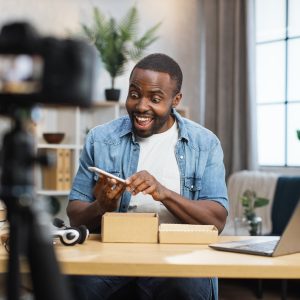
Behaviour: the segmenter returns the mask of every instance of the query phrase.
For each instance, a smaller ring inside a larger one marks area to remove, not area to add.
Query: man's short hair
[[[183,78],[182,71],[180,67],[176,61],[170,57],[164,54],[160,53],[155,53],[147,56],[140,60],[134,67],[130,75],[130,78],[135,68],[140,68],[140,69],[156,71],[157,72],[161,72],[169,74],[170,78],[175,81],[176,81],[176,88],[174,92],[175,95],[181,91],[182,79]]]

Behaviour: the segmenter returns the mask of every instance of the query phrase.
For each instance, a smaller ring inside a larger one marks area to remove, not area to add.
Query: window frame
[[[284,105],[284,165],[263,165],[258,161],[260,170],[285,171],[282,173],[299,173],[300,166],[296,165],[288,165],[288,111],[289,105],[294,104],[300,104],[300,99],[293,101],[288,101],[288,74],[289,52],[288,54],[289,41],[294,40],[300,40],[300,35],[289,36],[288,30],[289,20],[289,0],[285,0],[285,24],[284,37],[278,38],[269,39],[262,41],[256,41],[255,46],[257,52],[257,47],[261,45],[282,42],[284,43],[285,56],[284,59],[285,63],[284,72],[284,101],[274,101],[260,102],[256,101],[256,111],[258,111],[258,108],[264,106],[280,105]],[[258,132],[257,135],[258,138]]]

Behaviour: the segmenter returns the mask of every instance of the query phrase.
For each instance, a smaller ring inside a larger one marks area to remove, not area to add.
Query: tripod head
[[[83,41],[78,39],[60,39],[52,37],[41,37],[31,24],[23,22],[5,24],[2,28],[0,34],[0,114],[10,115],[15,106],[24,107],[29,107],[36,103],[88,107],[92,105],[96,88],[95,77],[96,79],[96,69],[98,57],[95,48]]]

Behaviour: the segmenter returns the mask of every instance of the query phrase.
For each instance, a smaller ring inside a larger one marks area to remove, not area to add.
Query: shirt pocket
[[[185,188],[186,188],[193,192],[200,190],[201,190],[202,186],[201,182],[201,178],[195,177],[186,177],[184,180],[184,184]]]

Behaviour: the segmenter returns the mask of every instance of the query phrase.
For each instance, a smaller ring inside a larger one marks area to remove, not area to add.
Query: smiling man
[[[181,88],[182,82],[182,73],[178,64],[169,56],[162,54],[153,54],[146,57],[136,64],[130,76],[126,108],[129,115],[91,129],[81,156],[79,169],[74,181],[67,210],[71,225],[76,226],[84,224],[92,231],[99,230],[100,219],[106,211],[133,212],[157,212],[161,223],[213,224],[221,232],[225,224],[228,206],[222,148],[218,139],[213,133],[196,123],[182,117],[175,111],[182,98]],[[208,278],[145,278],[82,276],[72,278],[78,299],[108,299],[115,292],[130,281],[135,281],[142,299],[206,299],[217,298],[217,280]],[[126,179],[126,185],[104,177],[98,178],[86,169],[90,166],[95,166]]]

